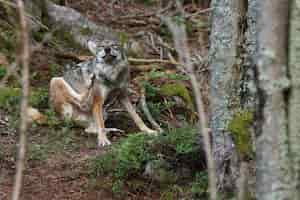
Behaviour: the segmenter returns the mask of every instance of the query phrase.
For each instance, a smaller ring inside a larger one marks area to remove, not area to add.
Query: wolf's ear
[[[95,56],[97,52],[97,45],[94,41],[90,40],[87,42],[88,48]]]

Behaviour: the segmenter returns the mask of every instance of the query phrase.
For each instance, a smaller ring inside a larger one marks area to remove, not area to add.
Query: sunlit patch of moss
[[[1,89],[0,87],[0,108],[7,110],[10,110],[12,105],[18,105],[18,104],[20,100],[21,94],[21,89],[19,88],[2,87]]]
[[[20,102],[22,94],[21,88],[6,87],[2,87],[1,89],[0,87],[0,108],[7,110],[11,110],[17,108]],[[33,91],[32,91],[29,97],[29,104],[34,107],[40,108],[44,108],[48,107],[48,90],[43,88],[37,88]]]
[[[129,36],[124,32],[119,32],[119,40],[121,44],[122,47],[125,47],[129,40]]]
[[[228,128],[232,135],[238,152],[241,157],[247,156],[248,157],[253,157],[253,153],[254,155],[251,139],[251,135],[250,128],[253,122],[253,113],[250,111],[240,111],[235,114],[232,119],[229,123]]]
[[[80,33],[84,35],[91,35],[93,33],[91,29],[88,27],[83,27],[80,29]]]
[[[182,98],[184,100],[190,110],[194,111],[194,106],[192,98],[186,86],[181,82],[177,82],[175,83],[166,84],[160,88],[160,94],[164,96],[178,96]]]

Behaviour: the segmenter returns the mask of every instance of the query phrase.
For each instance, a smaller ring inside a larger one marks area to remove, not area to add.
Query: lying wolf
[[[86,132],[98,133],[98,146],[102,146],[111,144],[106,135],[106,134],[110,129],[105,129],[103,113],[103,105],[109,93],[115,89],[119,90],[123,94],[118,96],[121,102],[141,131],[151,134],[155,134],[158,132],[147,127],[139,116],[130,102],[127,91],[129,76],[129,69],[127,59],[119,43],[113,40],[104,40],[100,42],[94,41],[88,41],[88,47],[95,57],[92,59],[73,66],[65,72],[62,77],[55,77],[51,79],[50,86],[50,100],[55,111],[64,117],[77,121],[82,121],[87,122]]]

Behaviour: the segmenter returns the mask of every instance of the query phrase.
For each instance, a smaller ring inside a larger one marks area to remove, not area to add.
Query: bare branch
[[[195,95],[197,111],[199,116],[199,121],[198,123],[199,129],[202,134],[204,142],[204,147],[205,149],[208,168],[209,179],[209,183],[210,199],[212,200],[216,200],[217,198],[216,178],[214,160],[212,154],[212,150],[206,116],[204,110],[203,98],[201,94],[200,90],[194,71],[192,62],[191,57],[187,43],[187,37],[185,29],[185,25],[182,23],[177,23],[172,21],[170,17],[164,16],[160,16],[161,20],[166,23],[172,33],[175,47],[178,53],[181,64],[187,72],[187,74],[190,78],[193,90]]]
[[[20,17],[21,33],[20,32],[21,42],[21,53],[20,58],[21,56],[22,70],[22,98],[20,116],[21,114],[20,133],[19,150],[17,164],[15,179],[12,197],[12,200],[18,200],[20,195],[22,183],[23,173],[25,166],[24,167],[25,160],[26,144],[27,118],[27,113],[29,90],[29,44],[27,24],[23,0],[17,0],[17,6]]]

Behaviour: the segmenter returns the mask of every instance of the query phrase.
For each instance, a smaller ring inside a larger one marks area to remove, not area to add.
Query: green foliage
[[[3,88],[0,88],[0,108],[11,111],[14,109],[16,109],[20,102],[21,98],[22,92],[20,88],[5,87],[1,87]],[[48,106],[48,90],[43,88],[35,88],[35,90],[31,92],[29,99],[29,104],[34,107],[41,108],[47,108]]]
[[[6,72],[6,68],[4,66],[0,65],[0,80],[5,76]]]
[[[156,97],[158,94],[159,90],[160,89],[149,82],[147,81],[145,81],[142,83],[144,88],[145,88],[145,90],[147,97]]]
[[[177,154],[188,154],[199,150],[199,144],[196,142],[200,139],[198,137],[199,135],[197,130],[195,127],[187,126],[186,127],[178,128],[172,128],[167,132],[159,136],[156,141],[157,144],[171,148],[175,150]]]
[[[91,166],[92,171],[94,175],[103,175],[108,173],[106,172],[112,172],[114,177],[119,179],[123,179],[129,176],[129,175],[138,173],[142,168],[146,161],[150,159],[152,155],[148,151],[146,147],[149,136],[141,133],[139,134],[134,134],[130,135],[126,138],[125,138],[108,153],[97,158],[92,161]]]
[[[164,153],[161,149],[167,148],[171,148],[176,151],[177,154],[187,154],[192,153],[199,150],[198,138],[198,134],[197,130],[193,127],[187,126],[187,127],[175,129],[171,129],[167,132],[157,137],[149,136],[141,133],[129,135],[128,137],[121,140],[109,153],[100,156],[91,161],[91,168],[92,172],[95,176],[107,174],[110,172],[114,175],[113,176],[119,179],[123,179],[133,174],[138,174],[143,171],[144,165],[147,161],[154,160],[159,160],[158,154]]]
[[[185,85],[181,82],[175,82],[177,83],[166,84],[160,88],[160,94],[164,96],[178,96],[182,98],[186,103],[189,109],[194,110],[194,107],[192,98],[190,95],[189,91]]]
[[[208,193],[208,176],[207,172],[203,172],[198,172],[196,175],[195,180],[192,184],[191,187],[191,191],[193,198],[202,198],[207,197]]]
[[[160,200],[172,200],[179,199],[180,194],[183,193],[182,188],[177,185],[173,185],[166,190],[161,193]]]
[[[16,35],[14,30],[5,29],[1,29],[1,26],[0,29],[0,52],[4,53],[10,60],[14,58],[15,52],[14,54],[16,47],[17,43],[16,42]]]
[[[129,37],[126,32],[119,32],[119,39],[122,47],[125,47],[126,46],[126,42],[127,44],[129,40]]]
[[[31,95],[30,94],[30,99],[29,101],[30,105],[39,109],[43,108],[47,108],[48,106],[49,98],[48,93],[49,95],[48,89],[44,88],[35,88]]]
[[[163,71],[159,71],[155,69],[151,70],[148,74],[149,78],[152,79],[166,78],[170,80],[189,80],[189,77],[185,75],[181,74],[173,73],[167,73]]]
[[[28,146],[28,160],[31,161],[42,161],[47,159],[48,155],[47,147],[46,149],[45,146],[37,144],[31,144],[29,145]]]
[[[58,67],[60,66],[54,63],[53,62],[50,66],[50,71],[51,77],[55,77],[59,72],[60,67]]]
[[[122,180],[118,180],[114,182],[112,186],[112,191],[114,195],[114,196],[119,197],[121,197],[124,193],[124,189],[123,191],[124,186],[124,182]]]
[[[253,122],[253,113],[249,111],[240,111],[235,114],[230,122],[229,121],[228,129],[231,133],[233,137],[238,152],[240,156],[248,156],[253,157],[254,152],[253,151],[252,145],[251,138],[250,128]]]
[[[0,108],[1,108],[5,110],[11,111],[19,104],[21,97],[21,89],[19,88],[15,88],[3,87],[1,88],[0,89]]]
[[[46,32],[44,30],[40,30],[38,31],[33,31],[31,32],[32,36],[34,39],[35,40],[38,42],[40,42],[44,39]]]
[[[91,168],[92,172],[95,176],[107,175],[113,172],[115,167],[115,165],[116,155],[111,151],[102,156],[97,157],[93,160],[92,160],[91,164]]]
[[[91,29],[88,27],[83,27],[80,29],[80,33],[84,35],[91,35],[93,33]]]
[[[117,165],[116,173],[117,177],[124,178],[122,177],[127,177],[131,174],[140,171],[147,160],[149,160],[151,157],[146,147],[147,143],[147,138],[150,137],[146,135],[141,133],[142,134],[138,134],[132,135],[120,142],[119,146],[116,148],[116,152],[118,167]]]

